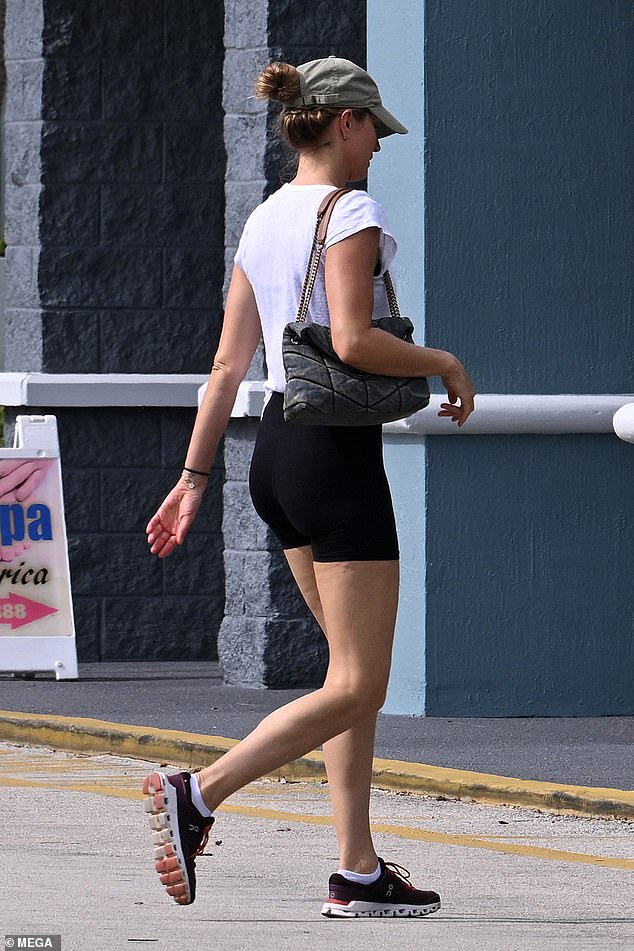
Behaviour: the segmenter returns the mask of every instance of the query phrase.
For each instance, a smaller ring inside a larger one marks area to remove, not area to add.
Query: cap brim
[[[401,123],[383,106],[373,106],[368,108],[376,121],[377,134],[379,138],[394,134],[408,134],[408,129]]]

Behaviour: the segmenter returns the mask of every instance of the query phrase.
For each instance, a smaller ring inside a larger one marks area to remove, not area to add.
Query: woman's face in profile
[[[380,148],[377,132],[372,115],[368,113],[359,121],[352,114],[351,121],[351,132],[349,142],[351,149],[351,156],[353,164],[351,181],[361,181],[367,177],[369,165],[374,153],[379,152]]]

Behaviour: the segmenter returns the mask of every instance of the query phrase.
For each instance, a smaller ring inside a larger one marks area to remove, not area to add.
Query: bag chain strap
[[[316,226],[301,293],[296,321],[305,323],[308,313],[308,309],[313,292],[326,237],[325,233],[319,238],[319,228],[327,209],[322,205],[317,214]],[[402,319],[394,287],[390,273],[387,269],[383,275],[384,283],[391,317],[397,319]]]
[[[383,275],[390,313],[393,318],[402,319],[401,316],[396,294],[390,273],[387,269]]]
[[[303,285],[298,309],[297,322],[304,322],[307,316],[310,301],[313,292],[323,248],[323,242],[318,243],[318,234],[319,226],[323,217],[323,213],[318,213],[314,236]]]

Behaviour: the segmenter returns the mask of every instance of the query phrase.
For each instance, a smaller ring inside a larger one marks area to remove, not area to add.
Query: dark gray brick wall
[[[175,4],[160,0],[9,0],[6,45],[9,80],[5,130],[8,261],[7,370],[43,370],[50,373],[207,373],[220,331],[224,269],[224,157],[222,101],[224,5],[197,0]],[[224,602],[221,519],[223,467],[221,452],[200,519],[185,547],[163,563],[148,554],[145,523],[179,474],[195,412],[167,409],[44,409],[58,417],[80,659],[213,659]]]
[[[225,157],[221,103],[224,25],[222,4],[191,0],[177,7],[166,0],[104,3],[91,0],[44,0],[43,39],[39,285],[43,312],[42,365],[47,372],[206,372],[219,334],[224,266],[224,191]],[[72,363],[65,345],[72,335]],[[86,333],[73,333],[85,322]]]

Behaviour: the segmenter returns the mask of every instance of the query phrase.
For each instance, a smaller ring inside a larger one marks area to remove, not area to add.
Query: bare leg
[[[338,735],[323,743],[323,748],[339,845],[340,867],[363,873],[373,872],[376,868],[378,860],[372,839],[369,816],[370,787],[378,706],[364,719]],[[322,594],[326,585],[335,589],[340,611],[351,608],[358,615],[357,622],[364,626],[369,620],[369,616],[357,598],[362,597],[360,575],[374,578],[380,603],[380,614],[377,618],[382,632],[383,649],[379,657],[374,656],[369,642],[365,644],[366,664],[380,663],[381,669],[380,675],[386,691],[390,671],[392,646],[398,598],[399,564],[395,561],[368,563],[355,563],[354,577],[346,580],[353,592],[359,584],[358,595],[347,599],[341,585],[346,583],[344,577],[329,564],[315,564],[315,572],[319,589]],[[341,648],[329,639],[332,651]]]
[[[373,717],[383,704],[389,674],[398,582],[398,562],[348,562],[317,565],[315,574],[322,611],[322,620],[329,633],[330,663],[323,688],[282,707],[265,718],[251,734],[219,760],[198,774],[201,789],[206,803],[212,811],[228,796],[253,780],[306,753],[344,731]]]
[[[375,872],[378,861],[372,838],[369,815],[370,791],[376,723],[376,713],[365,720],[323,744],[323,749],[339,848],[339,863],[341,868],[362,873]]]
[[[374,871],[378,861],[371,834],[369,815],[370,789],[376,726],[376,712],[370,716],[342,733],[323,743],[323,751],[340,852],[340,867],[359,872],[368,873]],[[286,556],[296,581],[310,609],[327,637],[327,633],[310,548],[286,550]]]

